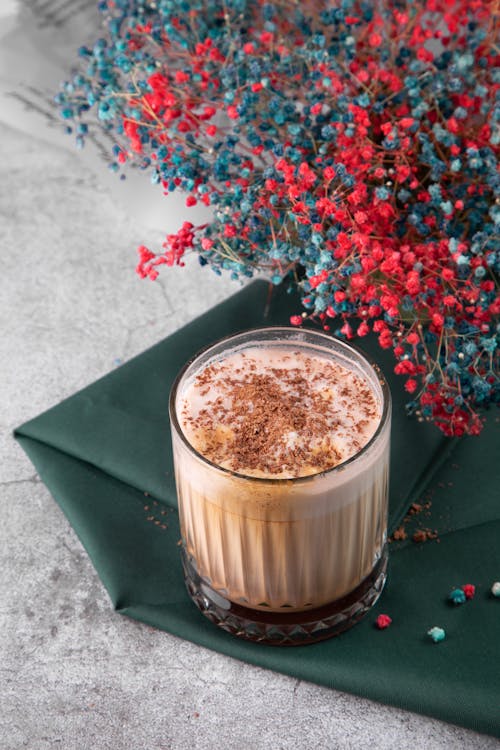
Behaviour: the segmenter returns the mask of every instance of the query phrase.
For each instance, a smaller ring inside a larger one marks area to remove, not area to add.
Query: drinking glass
[[[187,589],[195,604],[208,619],[230,633],[248,640],[277,645],[299,645],[329,638],[352,626],[368,612],[380,595],[386,579],[387,555],[387,523],[391,404],[389,388],[377,365],[358,349],[323,332],[284,327],[267,327],[230,335],[198,353],[181,370],[171,390],[170,413],[182,542],[181,552]],[[332,361],[362,377],[373,392],[381,415],[375,433],[359,452],[333,468],[313,475],[292,478],[254,477],[218,466],[195,449],[184,435],[178,416],[185,386],[208,365],[249,347],[288,349]]]

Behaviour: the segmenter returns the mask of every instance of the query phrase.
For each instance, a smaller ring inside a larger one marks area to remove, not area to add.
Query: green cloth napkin
[[[118,612],[247,662],[485,732],[500,735],[500,679],[499,675],[500,601],[490,594],[491,583],[500,579],[500,526],[496,478],[499,463],[496,448],[497,426],[493,413],[481,437],[456,442],[442,437],[435,427],[406,418],[404,406],[407,397],[399,380],[392,375],[393,356],[380,351],[373,340],[363,340],[363,348],[378,360],[390,382],[394,400],[391,469],[390,530],[398,527],[411,502],[431,496],[431,507],[412,520],[415,528],[420,523],[439,530],[439,540],[416,544],[408,540],[391,544],[387,586],[373,611],[357,626],[336,638],[313,645],[290,648],[276,648],[244,642],[215,627],[200,614],[185,592],[178,548],[179,533],[167,408],[170,386],[181,365],[201,347],[229,333],[260,325],[287,324],[289,316],[300,308],[296,296],[278,288],[269,300],[267,283],[258,280],[165,340],[15,431],[16,437],[73,526],[93,562]],[[447,602],[450,589],[466,583],[477,585],[475,598],[458,607]],[[435,624],[445,629],[447,638],[436,645],[425,634]],[[383,632],[373,627],[376,616],[382,612],[392,616],[392,626]]]

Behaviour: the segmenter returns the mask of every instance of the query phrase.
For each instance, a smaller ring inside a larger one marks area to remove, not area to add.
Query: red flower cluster
[[[187,206],[210,206],[213,218],[201,227],[185,222],[177,233],[168,235],[159,254],[140,247],[138,274],[155,279],[160,265],[182,264],[185,250],[197,250],[202,262],[238,277],[268,272],[274,284],[291,277],[298,286],[306,313],[291,316],[292,326],[312,319],[343,338],[376,334],[381,347],[395,352],[395,372],[404,377],[410,412],[436,423],[447,435],[479,434],[483,409],[500,401],[499,357],[500,181],[499,175],[500,119],[498,100],[500,89],[499,17],[494,0],[386,0],[375,5],[355,0],[341,2],[240,0],[233,5],[216,0],[200,0],[188,10],[182,0],[154,4],[132,3],[126,18],[113,0],[102,0],[101,6],[109,16],[109,41],[99,40],[92,50],[83,50],[88,72],[69,84],[59,99],[63,118],[80,120],[95,103],[106,130],[117,135],[116,167],[130,159],[149,169],[164,191],[185,190]]]
[[[158,256],[143,245],[138,248],[139,258],[139,262],[136,269],[140,277],[155,280],[159,273],[156,266],[164,264],[168,266],[179,265],[183,267],[184,263],[182,259],[186,251],[192,248],[194,240],[193,224],[189,222],[184,222],[181,228],[177,233],[167,235],[166,239],[163,244],[164,252]]]

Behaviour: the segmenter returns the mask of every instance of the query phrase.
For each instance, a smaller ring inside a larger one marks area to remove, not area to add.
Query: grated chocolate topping
[[[180,422],[187,439],[199,452],[214,463],[239,473],[271,477],[294,477],[310,475],[332,468],[361,450],[374,432],[380,418],[380,409],[373,391],[363,378],[334,361],[322,357],[275,347],[250,347],[242,351],[233,352],[222,360],[213,362],[198,373],[182,393],[180,409]]]

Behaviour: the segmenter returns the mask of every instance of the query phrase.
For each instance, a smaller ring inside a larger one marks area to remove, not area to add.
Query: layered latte
[[[176,388],[173,406],[173,442],[182,536],[185,553],[201,578],[225,600],[254,610],[300,612],[322,607],[347,595],[368,577],[382,554],[386,539],[389,436],[388,406],[378,374],[357,352],[323,334],[293,335],[284,328],[280,335],[242,334],[205,352],[185,370]]]

